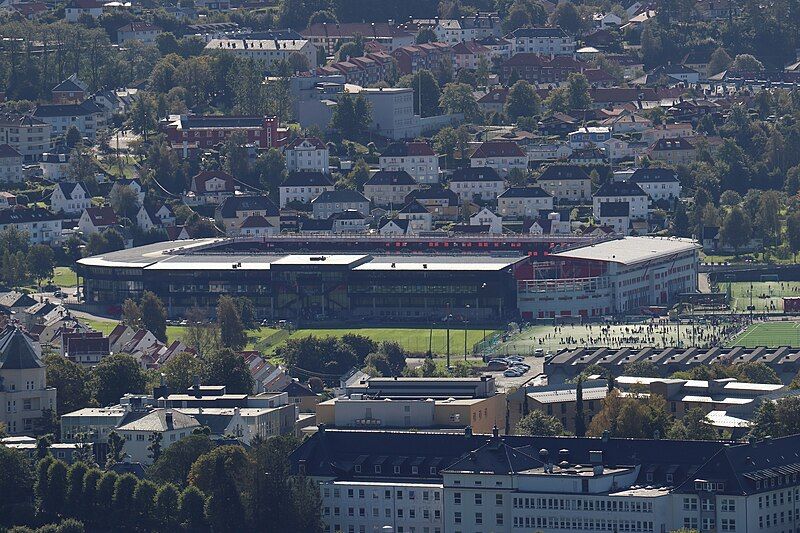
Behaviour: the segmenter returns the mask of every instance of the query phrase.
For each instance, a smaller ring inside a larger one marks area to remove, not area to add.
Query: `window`
[[[498,506],[502,506],[503,504],[503,495],[498,493],[497,495],[496,493],[496,505]]]
[[[454,504],[456,505],[460,505],[461,503],[461,493],[459,492],[455,492],[454,495]]]
[[[483,523],[482,517],[482,513],[481,512],[477,512],[476,514],[475,512],[475,524],[479,525]]]
[[[462,520],[461,512],[457,512],[454,512],[454,523],[459,524],[461,524]]]
[[[475,505],[482,505],[482,494],[480,493],[475,493],[474,496]]]

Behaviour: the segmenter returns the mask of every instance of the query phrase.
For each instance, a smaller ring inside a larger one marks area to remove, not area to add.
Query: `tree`
[[[162,451],[162,447],[161,443],[163,439],[163,433],[155,431],[150,434],[148,438],[149,444],[147,448],[148,452],[148,457],[154,462],[158,460],[161,455]]]
[[[519,421],[516,427],[515,434],[521,435],[544,436],[555,436],[566,435],[567,433],[560,421],[556,417],[549,416],[538,410],[533,410]]]
[[[611,436],[625,438],[652,438],[657,434],[664,435],[670,421],[664,398],[655,394],[647,398],[629,397],[622,397],[617,390],[613,390],[604,398],[601,408],[594,416],[587,430],[587,436],[600,436],[606,431],[610,432]]]
[[[781,228],[781,223],[780,214],[783,208],[783,203],[779,192],[775,191],[764,191],[760,196],[758,208],[756,215],[756,226],[766,239],[773,244],[777,244],[780,236]]]
[[[193,464],[188,478],[190,483],[209,495],[205,510],[209,524],[216,530],[244,530],[244,504],[250,493],[252,461],[242,447],[226,445],[221,446],[202,456]]]
[[[108,471],[101,475],[97,483],[97,487],[95,497],[95,505],[96,509],[108,512],[111,510],[114,498],[115,488],[119,476],[114,471]],[[106,517],[103,521],[106,522],[110,522],[110,517]]]
[[[213,444],[207,435],[190,435],[176,442],[164,450],[159,457],[148,470],[148,476],[155,481],[161,483],[171,483],[181,487],[185,485],[191,468],[196,460],[213,449]]]
[[[112,209],[120,216],[133,220],[136,218],[140,205],[138,196],[135,190],[130,185],[123,185],[112,188],[109,199]]]
[[[413,105],[414,113],[424,117],[436,115],[440,112],[438,108],[441,91],[438,81],[431,71],[427,69],[421,69],[412,75],[403,76],[398,82],[398,86],[412,88],[414,92],[413,99]]]
[[[128,354],[113,354],[102,359],[93,370],[89,385],[93,398],[99,405],[104,406],[117,402],[125,393],[144,393],[146,382],[146,377],[138,361]]]
[[[137,479],[133,474],[127,473],[118,477],[115,482],[112,503],[112,509],[114,513],[113,520],[120,525],[129,524],[136,519],[136,509],[134,501],[134,493],[138,483]]]
[[[75,125],[71,125],[68,130],[65,137],[65,143],[68,148],[72,149],[82,141],[81,135],[79,130]]]
[[[101,471],[95,468],[91,468],[85,473],[83,481],[83,490],[80,504],[76,511],[79,517],[83,519],[89,519],[92,517],[96,503],[98,485],[101,475]]]
[[[90,392],[87,387],[88,373],[83,366],[55,353],[45,355],[46,377],[48,387],[53,387],[58,391],[56,409],[58,415],[74,411],[86,406],[89,402]]]
[[[202,375],[204,371],[202,359],[193,353],[187,352],[181,352],[169,358],[159,369],[160,373],[164,376],[165,383],[171,390],[178,391],[183,391],[194,385],[194,378]]]
[[[585,109],[590,107],[592,101],[589,93],[590,87],[588,80],[584,74],[574,72],[569,74],[567,81],[568,98],[570,109]]]
[[[55,264],[53,249],[49,246],[42,244],[34,244],[30,249],[27,256],[28,268],[29,273],[40,286],[43,279],[52,278]]]
[[[234,112],[241,115],[260,116],[264,114],[264,100],[263,95],[264,85],[264,79],[262,71],[253,59],[245,58],[238,58],[234,64],[232,85],[234,90]]]
[[[800,211],[793,211],[788,214],[786,221],[786,234],[787,242],[792,253],[795,257],[800,250]]]
[[[189,486],[181,492],[179,500],[178,513],[178,517],[180,522],[187,531],[203,531],[206,523],[204,510],[205,508],[205,496],[196,486]]]
[[[278,193],[278,188],[286,176],[286,163],[282,152],[276,148],[271,148],[265,153],[259,155],[255,162],[254,169],[260,183],[263,188],[267,190],[272,197],[277,197]]]
[[[74,463],[68,467],[67,476],[66,499],[67,509],[78,509],[82,503],[83,495],[83,482],[88,469],[86,464],[80,461]]]
[[[161,527],[162,531],[173,531],[177,526],[177,511],[179,507],[179,500],[180,494],[176,486],[170,482],[159,486],[154,498],[152,513],[154,519]]]
[[[730,65],[730,70],[737,72],[756,73],[764,71],[764,65],[752,55],[748,54],[738,54]]]
[[[437,153],[445,155],[448,161],[453,159],[457,144],[457,138],[455,129],[449,126],[443,128],[435,135],[433,140],[434,148]]]
[[[423,44],[432,42],[436,42],[438,40],[436,34],[432,29],[428,28],[422,28],[417,34],[415,41],[416,44]]]
[[[248,394],[252,392],[254,385],[254,379],[247,364],[242,355],[234,353],[231,349],[227,348],[206,356],[203,360],[205,367],[205,384],[225,385],[228,392],[236,394]]]
[[[371,121],[371,111],[370,106],[361,93],[354,97],[347,92],[340,97],[332,115],[331,124],[332,128],[339,131],[345,138],[355,138],[361,135],[368,128]]]
[[[219,298],[216,312],[217,316],[217,322],[220,332],[220,336],[223,347],[239,350],[246,344],[247,338],[241,318],[239,310],[236,303],[232,297],[224,295]]]
[[[121,318],[122,324],[134,328],[140,328],[142,325],[142,311],[140,306],[132,299],[128,298],[123,302]]]
[[[625,365],[623,371],[623,375],[627,376],[644,377],[663,377],[663,371],[654,363],[650,361],[641,360]]]
[[[712,425],[707,422],[705,412],[699,408],[692,408],[685,413],[683,418],[674,422],[667,432],[667,438],[674,440],[715,440],[719,438],[718,434]]]
[[[125,439],[116,432],[112,430],[109,434],[107,440],[107,449],[108,447],[106,466],[110,467],[117,463],[121,462],[123,458],[123,451]]]
[[[151,481],[144,479],[137,482],[133,494],[134,514],[144,527],[152,527],[154,500],[158,487]]]
[[[472,87],[463,83],[448,83],[444,88],[439,100],[439,105],[446,114],[463,114],[467,122],[476,122],[481,116],[480,109],[473,95]]]
[[[142,324],[144,328],[150,331],[155,337],[163,342],[167,342],[166,325],[167,313],[161,300],[152,291],[144,291],[140,302],[140,306],[142,314]]]
[[[65,464],[61,461],[53,461],[49,466],[47,472],[47,487],[44,493],[41,504],[43,512],[47,515],[54,516],[58,516],[62,511],[66,502],[67,484],[67,469]]]
[[[567,32],[573,34],[578,33],[583,26],[583,22],[577,9],[573,3],[569,2],[559,2],[550,18],[552,25],[559,26]]]
[[[33,468],[25,455],[18,451],[4,446],[0,446],[0,492],[3,496],[0,500],[0,527],[10,526],[15,523],[19,523],[32,513],[31,503],[34,495],[34,481]]]
[[[708,75],[715,75],[728,69],[732,61],[731,57],[728,54],[722,47],[718,47],[711,55],[708,66]]]
[[[533,86],[528,82],[524,80],[520,80],[515,83],[509,91],[504,110],[509,119],[516,120],[521,117],[531,117],[539,114],[541,110],[541,100]]]
[[[84,533],[85,529],[83,523],[77,520],[71,518],[67,518],[58,525],[56,529],[56,533]]]
[[[738,249],[750,242],[752,231],[752,223],[749,215],[739,206],[733,206],[724,217],[722,226],[720,229],[720,237],[723,243],[731,247],[738,253]]]

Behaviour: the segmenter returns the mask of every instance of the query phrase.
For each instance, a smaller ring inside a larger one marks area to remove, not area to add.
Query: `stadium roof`
[[[628,265],[644,262],[683,252],[699,249],[699,245],[695,240],[675,238],[640,237],[625,237],[620,239],[612,240],[581,247],[572,250],[551,254],[556,258],[588,260],[623,264]]]

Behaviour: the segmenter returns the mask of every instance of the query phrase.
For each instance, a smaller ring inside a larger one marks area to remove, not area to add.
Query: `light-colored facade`
[[[240,57],[251,59],[270,67],[277,61],[288,61],[293,54],[298,54],[306,59],[310,68],[317,68],[317,48],[307,39],[262,39],[221,38],[223,39],[213,39],[207,43],[204,49],[208,52],[223,50]]]
[[[279,188],[279,197],[280,207],[283,208],[290,202],[298,202],[306,204],[312,201],[324,192],[334,190],[334,185],[327,176],[319,173],[299,173],[296,175],[290,175]]]
[[[1,115],[0,120],[0,143],[8,144],[22,154],[25,161],[36,161],[46,152],[52,149],[53,145],[52,139],[53,129],[51,124],[33,117],[20,115]]]
[[[504,38],[512,43],[512,48],[514,53],[532,53],[544,56],[559,55],[571,55],[575,52],[576,44],[575,39],[560,28],[519,28]]]
[[[319,139],[313,138],[302,138],[296,140],[285,148],[286,168],[288,172],[301,171],[312,171],[321,172],[327,174],[330,172],[329,159],[329,149]]]
[[[492,175],[470,174],[460,176],[454,175],[449,184],[449,188],[458,195],[462,201],[472,201],[477,197],[485,201],[494,201],[506,188],[506,183],[499,175],[493,172]]]
[[[23,182],[23,175],[22,171],[23,161],[23,157],[21,153],[9,145],[0,145],[0,183],[13,183],[17,184]]]
[[[418,183],[425,184],[434,184],[438,183],[440,170],[438,157],[425,143],[409,143],[407,146],[408,150],[402,154],[381,155],[379,159],[379,167],[381,170],[404,171],[413,177]],[[425,150],[419,145],[424,145]]]
[[[54,188],[50,198],[50,208],[55,213],[63,213],[73,215],[79,215],[86,209],[91,206],[91,198],[80,183],[60,183]]]
[[[369,103],[371,107],[371,120],[370,129],[382,135],[395,140],[413,138],[419,135],[421,130],[419,115],[414,115],[413,102],[413,88],[362,88],[359,92]]]
[[[519,218],[526,217],[537,217],[541,211],[553,211],[553,197],[538,187],[525,188],[521,187],[513,187],[508,189],[497,198],[498,214],[503,217],[515,217]]]

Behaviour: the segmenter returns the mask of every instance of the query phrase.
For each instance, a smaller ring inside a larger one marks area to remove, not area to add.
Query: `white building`
[[[48,210],[40,207],[32,207],[16,206],[12,208],[0,210],[0,231],[13,227],[28,234],[30,244],[56,244],[61,241],[62,219]]]
[[[404,205],[406,196],[411,192],[415,190],[420,189],[420,185],[406,171],[394,171],[382,170],[375,173],[364,185],[364,195],[372,201],[374,205],[383,206],[395,206]]]
[[[391,143],[379,158],[379,170],[405,171],[421,184],[435,184],[439,182],[439,158],[427,142],[410,142],[406,143]]]
[[[541,211],[545,211],[549,212],[553,210],[553,196],[548,193],[540,187],[511,187],[498,196],[497,200],[498,204],[498,214],[504,218],[524,218],[529,217],[538,218]]]
[[[0,183],[21,183],[23,180],[22,168],[23,162],[23,157],[21,153],[7,143],[0,146]]]
[[[477,213],[471,216],[469,220],[471,226],[487,226],[490,234],[501,234],[503,229],[502,222],[502,218],[494,213],[486,207],[484,207]]]
[[[591,178],[586,172],[584,168],[578,165],[551,165],[546,168],[535,183],[559,201],[564,200],[572,202],[576,202],[588,200],[591,196]]]
[[[288,172],[303,171],[308,171],[321,172],[325,174],[330,174],[329,159],[329,151],[326,145],[319,139],[315,137],[310,137],[306,138],[300,137],[294,140],[285,147],[284,152],[286,160],[286,168]]]
[[[496,37],[500,37],[502,31],[500,18],[497,13],[487,12],[479,12],[473,16],[456,19],[437,19],[433,30],[437,37],[437,41],[454,44],[465,41],[469,41],[481,39],[492,36]]]
[[[654,201],[663,200],[672,201],[680,198],[681,188],[681,184],[674,170],[665,168],[655,167],[637,169],[628,181],[636,184]]]
[[[317,49],[310,40],[302,39],[257,39],[235,38],[211,39],[205,47],[205,51],[223,50],[240,57],[252,59],[269,67],[277,61],[288,61],[292,55],[297,54],[305,58],[311,70],[317,67]]]
[[[601,204],[608,202],[625,202],[629,203],[630,207],[629,215],[631,219],[647,219],[649,203],[649,197],[636,183],[628,182],[617,182],[611,181],[602,185],[593,196],[593,216],[600,219],[600,210]]]
[[[334,191],[334,186],[329,175],[321,172],[301,171],[303,172],[291,172],[279,187],[279,196],[280,208],[286,207],[288,203],[293,202],[308,203],[321,194],[326,191]]]
[[[470,156],[470,167],[490,167],[496,170],[501,177],[505,177],[513,169],[527,171],[529,162],[527,154],[522,150],[516,142],[499,140],[484,141]]]
[[[412,88],[360,88],[359,92],[369,103],[371,107],[371,120],[370,129],[390,139],[396,140],[413,138],[419,135],[421,130],[419,115],[414,115],[413,102],[414,95]]]
[[[337,190],[325,191],[311,201],[312,211],[314,219],[327,219],[335,214],[350,210],[354,210],[367,217],[370,212],[370,201],[364,195],[357,191],[349,189],[341,189]]]
[[[490,167],[467,167],[458,169],[454,172],[450,180],[449,188],[458,195],[460,200],[465,201],[472,201],[477,197],[484,201],[494,201],[505,190],[506,186],[505,180],[501,178],[497,171]]]
[[[53,143],[51,138],[53,134],[53,128],[50,123],[28,115],[6,114],[0,116],[0,143],[8,144],[22,154],[25,161],[36,161],[46,152],[52,149]]]
[[[407,220],[410,226],[408,231],[411,233],[417,233],[432,230],[433,215],[417,201],[412,201],[401,209],[398,213],[397,218],[401,220]]]
[[[507,35],[505,39],[511,41],[514,53],[532,53],[545,56],[556,55],[571,55],[575,52],[576,44],[575,39],[559,27],[545,27],[541,28],[520,28]]]
[[[59,182],[53,190],[50,197],[50,209],[55,213],[62,213],[70,215],[79,215],[86,209],[91,206],[91,197],[86,191],[80,183]]]
[[[57,182],[66,178],[68,174],[70,157],[69,153],[43,153],[39,162],[39,166],[42,171],[42,176],[47,180],[53,182]]]
[[[132,22],[117,29],[117,43],[121,45],[134,41],[138,41],[145,44],[152,44],[156,43],[156,39],[162,32],[161,28],[152,24],[141,22]]]
[[[106,127],[106,111],[92,100],[87,100],[79,104],[54,104],[40,105],[33,111],[32,116],[37,119],[52,125],[52,134],[57,137],[65,137],[71,126],[75,126],[82,136],[94,140],[98,132]]]
[[[161,438],[160,444],[162,450],[166,450],[169,446],[191,434],[194,429],[202,425],[192,416],[170,409],[155,409],[142,417],[117,427],[116,431],[124,440],[123,452],[130,456],[131,461],[150,465],[153,461],[149,449],[154,434],[159,434]]]

